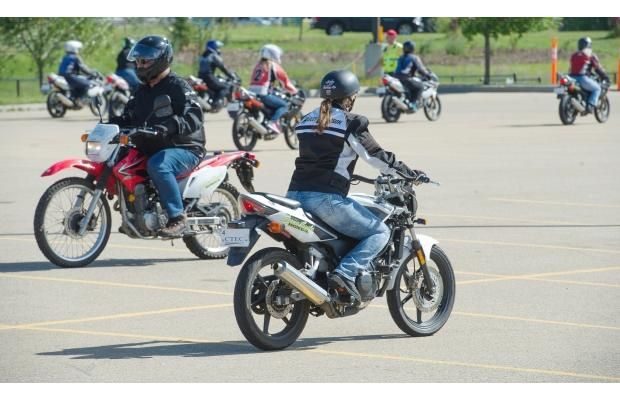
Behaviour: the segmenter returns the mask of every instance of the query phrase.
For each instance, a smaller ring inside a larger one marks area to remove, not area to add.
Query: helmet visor
[[[163,53],[163,49],[159,49],[148,46],[139,43],[134,45],[130,51],[127,57],[128,61],[137,61],[138,59],[143,60],[154,60],[160,57]]]

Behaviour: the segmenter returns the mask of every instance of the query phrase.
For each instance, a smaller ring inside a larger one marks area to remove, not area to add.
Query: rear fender
[[[255,215],[248,215],[239,220],[230,222],[228,226],[231,228],[241,228],[245,227],[250,229],[250,242],[248,247],[231,247],[227,259],[227,265],[233,267],[241,264],[245,259],[256,243],[269,222],[269,220],[263,217]]]
[[[41,174],[42,177],[51,176],[62,170],[73,167],[84,171],[93,176],[98,177],[104,169],[104,164],[82,159],[68,159],[56,163],[51,166]]]

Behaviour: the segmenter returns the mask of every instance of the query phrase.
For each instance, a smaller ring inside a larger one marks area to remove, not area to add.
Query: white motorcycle
[[[455,299],[455,279],[451,263],[434,238],[414,233],[414,224],[426,224],[424,219],[416,219],[417,201],[412,184],[433,183],[425,175],[415,181],[381,175],[375,181],[354,175],[352,179],[375,184],[375,195],[354,194],[350,196],[383,220],[391,230],[390,241],[367,270],[357,276],[356,286],[361,296],[361,302],[353,298],[342,287],[334,286],[329,277],[341,258],[357,245],[358,241],[334,232],[328,225],[301,209],[299,202],[267,193],[241,194],[238,199],[243,219],[230,222],[224,233],[224,243],[232,247],[227,260],[230,267],[241,264],[262,234],[284,244],[284,248],[270,247],[258,251],[245,262],[238,277],[234,292],[234,311],[239,328],[249,342],[263,350],[283,349],[295,342],[304,329],[309,315],[337,318],[355,314],[366,307],[373,298],[387,295],[387,303],[392,318],[401,330],[412,336],[427,336],[436,333],[448,321]]]
[[[122,115],[125,107],[132,95],[128,82],[118,75],[112,73],[106,77],[105,91],[107,94],[109,105],[109,113],[110,117],[118,117]]]
[[[383,98],[381,105],[381,110],[382,116],[386,122],[396,122],[400,117],[401,113],[410,114],[417,112],[411,106],[406,94],[406,90],[399,79],[389,75],[386,75],[381,79],[384,86],[377,89],[377,94]],[[436,121],[439,117],[441,113],[441,102],[438,96],[437,89],[440,84],[433,73],[435,79],[425,80],[416,77],[412,78],[423,84],[424,88],[421,96],[417,104],[417,109],[423,108],[426,116],[429,121]]]
[[[54,73],[48,75],[48,83],[42,85],[41,90],[43,94],[48,95],[47,100],[47,109],[50,115],[54,118],[60,118],[64,116],[67,110],[79,110],[88,105],[93,115],[98,116],[97,102],[105,114],[107,111],[107,101],[103,78],[101,74],[97,72],[90,80],[90,86],[87,92],[87,97],[83,99],[76,99],[72,98],[69,85],[65,78]]]

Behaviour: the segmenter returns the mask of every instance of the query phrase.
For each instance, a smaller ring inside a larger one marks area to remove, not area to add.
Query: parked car
[[[360,32],[372,32],[372,21],[376,18],[372,17],[313,17],[311,21],[311,28],[318,29],[324,29],[328,35],[342,35],[345,31]],[[416,32],[420,32],[424,31],[424,25],[421,17],[381,17],[380,21],[384,31],[391,29],[397,30],[400,34],[407,35]]]

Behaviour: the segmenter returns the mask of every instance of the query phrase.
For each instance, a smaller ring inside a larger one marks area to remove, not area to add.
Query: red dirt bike
[[[121,131],[117,125],[98,123],[93,130],[81,139],[85,142],[87,159],[68,159],[56,163],[43,172],[42,176],[49,176],[65,169],[73,167],[86,172],[86,177],[72,177],[61,179],[50,186],[39,199],[34,218],[34,231],[38,246],[48,260],[61,267],[80,267],[88,265],[98,257],[107,244],[111,229],[111,212],[108,201],[118,197],[112,208],[121,213],[122,223],[119,230],[131,238],[155,239],[159,229],[165,226],[168,218],[160,203],[157,191],[148,176],[146,168],[147,157],[140,153],[131,142],[138,135],[157,135],[155,131],[145,128],[134,128]],[[189,250],[201,259],[225,258],[230,248],[223,243],[221,233],[230,221],[240,217],[237,201],[240,192],[228,181],[228,168],[234,168],[242,185],[248,192],[253,192],[253,168],[259,164],[253,153],[238,151],[230,153],[214,154],[207,157],[190,173],[177,177],[183,200],[188,228],[182,238]]]

